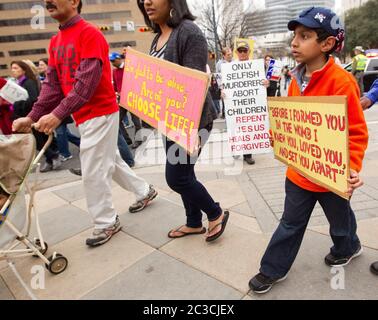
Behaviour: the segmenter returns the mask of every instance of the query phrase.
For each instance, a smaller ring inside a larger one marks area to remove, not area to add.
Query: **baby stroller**
[[[47,259],[44,255],[48,248],[47,244],[43,241],[43,237],[39,225],[38,215],[33,205],[36,188],[36,182],[31,188],[26,181],[27,176],[38,163],[47,148],[52,140],[52,135],[50,135],[48,141],[36,157],[36,144],[33,134],[16,134],[14,135],[0,135],[0,246],[0,260],[6,260],[10,266],[12,266],[11,259],[29,256],[33,256],[40,259],[44,262],[47,269],[53,274],[60,274],[65,270],[68,264],[68,260],[61,254],[55,253]],[[35,220],[35,222],[38,238],[32,241],[29,238],[32,220]],[[25,191],[28,192],[30,199],[27,205],[25,197]],[[25,246],[25,248],[17,248],[21,245]]]

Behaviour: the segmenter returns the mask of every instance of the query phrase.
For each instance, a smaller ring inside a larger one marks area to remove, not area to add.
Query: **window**
[[[0,64],[0,70],[4,70],[8,69],[8,66],[5,64]]]
[[[368,62],[367,70],[365,71],[378,71],[378,58],[372,58],[374,59],[369,59]]]
[[[29,9],[33,7],[36,4],[35,1],[26,1],[24,2],[13,2],[4,3],[0,4],[0,11],[5,10],[16,10]]]
[[[98,13],[94,13],[82,14],[81,16],[85,19],[91,21],[91,20],[110,19],[121,19],[127,17],[131,17],[131,11],[112,11],[110,12]],[[27,18],[23,18],[21,19],[12,19],[0,20],[0,27],[9,26],[30,25],[30,23],[31,19]],[[45,17],[45,22],[48,23],[56,23],[56,21],[50,17]]]
[[[57,33],[50,32],[46,32],[48,33],[42,33],[28,34],[9,36],[0,36],[0,43],[3,42],[13,42],[24,41],[43,40],[50,39],[52,36],[56,34]]]
[[[4,52],[0,52],[0,57],[4,57],[4,55],[5,57]]]
[[[9,51],[9,55],[12,56],[20,56],[29,55],[42,54],[46,54],[47,52],[45,48],[41,48],[37,49],[21,50]]]
[[[129,46],[134,47],[136,46],[136,42],[134,41],[126,41],[122,42],[113,42],[109,43],[110,48],[119,48]]]

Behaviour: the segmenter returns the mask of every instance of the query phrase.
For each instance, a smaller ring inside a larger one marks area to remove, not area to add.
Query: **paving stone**
[[[378,250],[378,238],[377,234],[378,226],[378,218],[374,219],[373,219],[358,221],[358,227],[357,232],[361,242],[364,246],[374,249]],[[310,229],[317,232],[327,235],[329,234],[329,226],[318,226],[316,227],[311,227]],[[377,260],[378,258],[378,253],[377,255]]]
[[[165,190],[169,192],[172,191],[166,183],[165,174],[159,173],[153,174],[155,173],[150,173],[148,174],[139,174],[139,176],[145,179],[148,183],[153,185],[161,189]]]
[[[271,232],[276,229],[277,223],[278,223],[277,219],[274,214],[265,201],[258,190],[253,184],[249,183],[248,177],[242,176],[238,178],[239,185],[247,200],[252,211],[252,214],[256,217],[263,232]]]
[[[217,242],[208,244],[202,236],[187,238],[177,239],[162,247],[161,250],[171,256],[215,278],[245,294],[249,291],[248,283],[250,276],[258,270],[260,259],[268,243],[268,238],[264,235],[254,233],[238,227],[232,224],[233,215],[230,215],[230,223],[222,236]]]
[[[247,201],[245,202],[240,204],[236,206],[230,208],[231,211],[247,216],[254,217],[254,214],[253,214],[251,209]]]
[[[67,202],[61,198],[51,192],[41,191],[40,191],[35,194],[34,204],[35,210],[39,212],[37,213],[43,214],[44,212],[48,212],[53,209],[60,207],[67,204]],[[29,196],[26,196],[27,201],[29,200]]]
[[[42,234],[44,241],[48,243],[48,246],[51,246],[76,235],[77,234],[82,232],[85,230],[93,227],[93,223],[89,214],[74,206],[70,205],[65,205],[49,211],[39,217]],[[32,223],[31,233],[30,239],[37,237],[37,233],[35,223]]]
[[[244,229],[248,231],[251,231],[255,233],[259,234],[263,233],[256,218],[250,217],[231,211],[230,213],[232,217],[232,219],[230,223],[240,228]]]
[[[99,299],[121,299],[132,300],[136,299],[145,300],[192,300],[193,298],[201,300],[232,300],[241,299],[243,294],[234,289],[229,287],[207,275],[186,265],[183,263],[163,253],[155,251],[135,264],[86,295],[82,298],[94,300]]]
[[[122,231],[156,248],[160,247],[171,240],[167,235],[170,230],[185,224],[186,220],[185,212],[183,206],[176,205],[163,199],[159,199],[150,206],[138,213],[128,213],[120,215],[120,219],[124,229]]]
[[[85,244],[85,239],[91,235],[91,231],[86,231],[53,247],[52,250],[63,254],[68,260],[68,266],[66,270],[59,275],[53,275],[46,271],[45,284],[45,290],[33,290],[33,294],[39,299],[78,299],[129,267],[152,252],[152,248],[133,238],[121,232],[114,236],[108,244],[95,248],[88,248]],[[2,272],[3,279],[9,287],[16,299],[29,299],[24,289],[16,278],[11,270],[8,269]],[[25,283],[29,284],[33,275],[31,272],[31,268],[36,265],[43,264],[38,260],[31,258],[27,258],[19,261],[16,265],[17,269]]]
[[[3,300],[14,300],[14,298],[12,294],[9,290],[8,288],[1,277],[0,278],[0,301]]]
[[[73,201],[79,200],[85,198],[85,196],[84,189],[82,184],[78,184],[80,185],[73,186],[52,192],[55,194],[66,201],[70,203],[75,202]]]
[[[299,253],[295,262],[285,281],[274,286],[271,291],[263,295],[258,295],[251,292],[250,294],[253,299],[262,300],[301,300],[305,299],[324,300],[334,300],[369,299],[378,300],[378,295],[377,278],[369,272],[369,266],[377,256],[377,251],[366,249],[363,255],[355,260],[348,266],[344,268],[345,280],[345,290],[332,290],[331,283],[337,283],[337,276],[340,277],[342,271],[336,269],[331,273],[332,269],[324,264],[324,256],[327,254],[332,243],[329,237],[311,231],[307,231]]]
[[[246,199],[238,183],[232,181],[220,180],[215,180],[208,182],[204,183],[204,185],[214,200],[214,201],[219,202],[222,208],[230,208],[246,201]]]
[[[118,214],[122,214],[128,212],[130,205],[132,205],[136,200],[136,199],[135,195],[131,192],[127,191],[116,184],[112,189],[112,194],[113,204],[115,209]],[[87,206],[86,199],[82,199],[72,202],[73,203],[71,204],[79,208],[84,211],[88,212]]]

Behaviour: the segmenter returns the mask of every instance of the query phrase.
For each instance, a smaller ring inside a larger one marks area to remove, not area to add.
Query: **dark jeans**
[[[283,216],[280,223],[271,240],[261,262],[260,272],[267,276],[274,278],[282,278],[288,273],[297,255],[312,212],[317,202],[321,205],[330,225],[330,234],[334,245],[331,249],[331,254],[337,257],[343,257],[351,255],[356,251],[360,243],[356,233],[357,227],[355,216],[349,201],[346,200],[331,192],[325,193],[318,193],[305,190],[286,179],[285,186],[286,197]]]
[[[121,125],[118,134],[118,139],[117,143],[120,154],[123,160],[131,167],[133,167],[135,164],[134,158],[122,134],[121,129]]]
[[[71,154],[69,150],[69,142],[71,142],[72,143],[78,147],[80,147],[80,138],[72,134],[68,128],[66,123],[62,123],[56,130],[56,136],[59,153],[65,157],[67,157],[71,156]]]
[[[202,227],[202,211],[206,213],[209,221],[214,221],[222,214],[222,210],[219,204],[215,202],[206,189],[197,179],[194,170],[194,166],[199,157],[190,157],[183,148],[179,146],[171,140],[164,138],[167,157],[166,168],[166,179],[167,183],[171,189],[180,194],[185,208],[187,219],[186,225],[191,228],[198,228]],[[208,134],[201,135],[201,146],[204,146],[209,137],[210,133],[209,131]],[[211,127],[207,128],[211,130]]]
[[[52,160],[58,158],[59,154],[56,138],[54,136],[52,142],[45,152],[44,155],[46,159],[46,162],[52,164]],[[45,134],[40,132],[33,129],[33,133],[36,140],[36,146],[37,150],[42,150],[49,137]]]
[[[221,110],[220,109],[220,100],[213,99],[215,110],[217,114],[218,115],[219,115]]]

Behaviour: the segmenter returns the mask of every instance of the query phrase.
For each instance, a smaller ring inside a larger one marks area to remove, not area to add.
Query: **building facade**
[[[48,45],[51,38],[58,30],[58,25],[56,21],[50,18],[47,12],[41,7],[42,1],[30,0],[0,0],[0,76],[5,77],[10,75],[10,62],[17,60],[28,59],[36,62],[41,58],[48,57]],[[135,0],[83,0],[82,17],[89,21],[93,24],[108,30],[104,30],[103,32],[110,46],[110,51],[115,51],[119,52],[125,46],[131,46],[142,52],[147,52],[153,37],[152,33],[148,32],[139,32],[139,28],[145,24]]]
[[[289,20],[294,19],[303,9],[313,6],[320,6],[334,9],[335,5],[335,0],[265,0],[265,9],[252,12],[248,14],[249,36],[254,37],[264,36],[270,34],[286,33]]]

